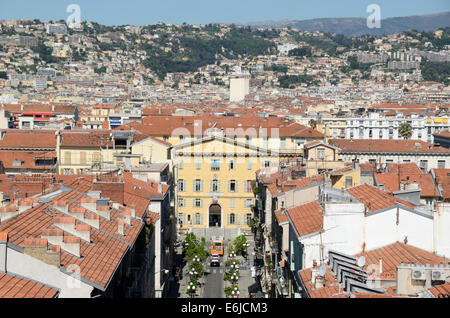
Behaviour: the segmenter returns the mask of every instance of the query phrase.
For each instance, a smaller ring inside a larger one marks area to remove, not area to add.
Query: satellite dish
[[[357,259],[357,263],[359,267],[363,267],[365,264],[365,258],[366,257],[362,256]]]
[[[320,266],[319,273],[320,276],[324,276],[326,272],[326,268],[324,264],[323,264]]]

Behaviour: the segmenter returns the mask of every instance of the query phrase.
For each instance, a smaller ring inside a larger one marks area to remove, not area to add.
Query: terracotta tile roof
[[[328,143],[339,148],[340,148],[342,153],[351,152],[361,152],[370,153],[381,152],[404,153],[450,153],[450,149],[439,147],[434,147],[433,144],[424,142],[419,140],[384,140],[362,139],[353,140],[345,139],[330,139]]]
[[[56,140],[55,131],[28,130],[7,130],[4,136],[0,141],[0,149],[56,149]]]
[[[450,293],[450,282],[447,282],[447,283],[433,287],[428,290],[430,292],[437,298],[441,298],[448,297],[448,296]]]
[[[320,182],[324,180],[325,176],[323,175],[316,175],[318,176],[313,176],[304,178],[296,179],[292,180],[282,181],[277,185],[276,183],[269,184],[268,187],[269,191],[271,192],[272,196],[278,195],[282,193],[296,189],[298,189],[312,185]]]
[[[259,135],[259,127],[269,136],[273,133],[271,128],[276,129],[277,136],[286,137],[290,136],[294,137],[317,138],[323,138],[323,134],[310,128],[291,121],[287,121],[280,117],[273,117],[265,118],[252,114],[248,114],[237,117],[221,116],[215,116],[208,114],[200,116],[147,116],[142,119],[142,124],[135,122],[124,125],[120,128],[126,129],[125,126],[132,127],[147,135],[160,136],[170,136],[174,134],[175,129],[179,129],[181,135],[181,130],[189,132],[192,137],[195,133],[203,133],[208,129],[214,127],[218,129],[224,129],[225,134],[229,128],[238,135]],[[201,121],[201,130],[203,131],[198,131],[200,126],[195,126],[195,121]]]
[[[431,264],[429,265],[439,264],[445,260],[444,258],[419,248],[399,242],[395,242],[395,243],[376,249],[357,254],[356,257],[363,256],[365,257],[365,269],[372,264],[379,265],[381,257],[382,261],[382,273],[380,279],[383,280],[396,281],[397,267],[403,263],[412,263],[422,265]]]
[[[336,278],[336,277],[328,265],[326,268],[326,272],[324,276],[324,287],[316,288],[311,280],[312,270],[311,268],[299,271],[299,274],[302,281],[310,298],[348,298],[348,295],[345,294],[342,288],[339,287],[339,283]]]
[[[61,131],[61,146],[76,147],[105,147],[107,146],[112,147],[113,144],[110,136],[111,130],[91,130],[87,131],[85,130],[83,131]]]
[[[54,298],[58,295],[59,291],[46,285],[33,281],[29,280],[25,278],[20,278],[8,273],[6,274],[0,274],[0,298]]]
[[[388,172],[380,173],[376,173],[376,185],[384,185],[386,191],[394,192],[400,190],[399,184],[402,183],[408,185],[415,183],[421,188],[421,197],[438,197],[439,194],[433,183],[431,174],[423,173],[422,172],[415,163],[408,163],[404,164],[388,164],[386,170]]]
[[[437,169],[432,169],[431,173],[433,174],[435,179],[436,185],[439,189],[441,193],[442,197],[444,201],[449,201],[450,199],[450,169],[439,168]]]
[[[124,236],[117,234],[119,221],[124,218],[125,213],[112,209],[109,221],[93,212],[87,211],[84,216],[87,219],[99,219],[100,231],[93,227],[89,226],[92,245],[68,233],[64,232],[65,241],[79,242],[82,259],[68,253],[61,249],[61,266],[66,268],[71,264],[75,264],[81,267],[81,276],[103,287],[107,286],[122,258],[131,245],[133,245],[138,235],[142,231],[143,223],[131,217],[131,226],[124,225]],[[0,226],[0,232],[7,232],[9,242],[19,246],[29,243],[29,239],[40,242],[41,236],[51,229],[56,229],[53,225],[56,221],[67,220],[73,222],[74,218],[70,218],[65,214],[42,204],[28,210],[14,219],[4,222]],[[69,208],[80,208],[80,201],[92,188],[92,178],[80,178],[67,185],[72,189],[56,197],[49,205],[53,206],[58,201],[65,201],[69,204]],[[87,230],[88,225],[76,219],[75,224],[78,229]]]
[[[320,231],[323,226],[323,211],[321,206],[317,201],[309,203],[287,210],[287,213],[295,228],[297,232],[300,236],[303,236]]]
[[[143,197],[162,197],[166,194],[170,187],[165,184],[161,184],[161,194],[158,190],[158,183],[152,182],[147,182],[137,179],[133,177],[132,173],[128,172],[123,172],[123,176],[125,183],[125,191]]]
[[[416,206],[406,201],[396,198],[392,195],[376,187],[365,184],[363,185],[348,189],[347,192],[367,207],[369,212],[372,212],[387,208],[398,204],[403,205],[409,208],[414,209]]]
[[[56,151],[35,151],[13,150],[0,150],[0,160],[2,164],[5,169],[26,169],[30,171],[37,170],[41,171],[47,169],[53,169],[53,165],[36,165],[36,160],[45,158],[48,160],[56,158]]]
[[[278,224],[285,223],[283,222],[288,222],[288,219],[285,213],[284,214],[284,210],[279,210],[275,212],[276,217]]]

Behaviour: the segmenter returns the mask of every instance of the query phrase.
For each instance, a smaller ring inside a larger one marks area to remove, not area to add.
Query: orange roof
[[[29,149],[56,149],[56,140],[55,131],[28,130],[7,130],[2,140],[0,140],[0,149],[22,148]]]
[[[414,205],[406,201],[396,198],[392,195],[376,187],[365,184],[347,190],[349,194],[365,205],[368,208],[369,212],[373,212],[393,206],[399,204],[403,205],[414,210],[415,206]]]
[[[403,261],[404,264],[411,263],[422,265],[431,264],[439,264],[445,260],[444,258],[419,248],[399,242],[396,242],[392,244],[356,255],[357,257],[361,256],[365,256],[365,269],[372,264],[379,265],[381,257],[382,261],[382,273],[380,279],[385,280],[396,281],[397,266],[400,266]]]
[[[46,285],[42,284],[38,282],[32,281],[25,278],[20,278],[13,275],[13,274],[8,273],[6,274],[0,274],[0,298],[54,298],[58,295],[59,291]]]
[[[430,292],[437,298],[443,298],[448,297],[448,296],[450,293],[450,282],[446,282],[445,284],[435,286],[435,287],[429,289],[429,293]]]
[[[303,236],[320,231],[323,225],[323,211],[321,206],[317,201],[309,203],[287,210],[287,213],[293,224],[299,236]]]
[[[415,163],[408,163],[404,164],[387,164],[387,172],[381,173],[376,173],[375,176],[377,185],[384,185],[386,191],[394,192],[400,190],[399,184],[403,182],[406,186],[414,183],[418,184],[421,190],[421,196],[432,197],[438,197],[439,195],[433,183],[432,176],[427,173],[422,173],[418,167]]]
[[[424,142],[419,140],[385,140],[363,139],[352,140],[348,139],[330,139],[328,143],[341,149],[342,153],[351,152],[357,152],[368,153],[381,152],[404,153],[450,153],[450,149],[439,147],[435,147],[433,144]]]

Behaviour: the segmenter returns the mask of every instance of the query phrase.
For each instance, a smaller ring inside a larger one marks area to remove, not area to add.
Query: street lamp
[[[238,298],[239,297],[240,291],[239,292],[238,287],[234,287],[234,290],[232,291],[234,298]]]
[[[189,295],[190,293],[191,298],[194,298],[196,289],[196,286],[192,283],[194,282],[190,282],[190,283],[187,287]]]

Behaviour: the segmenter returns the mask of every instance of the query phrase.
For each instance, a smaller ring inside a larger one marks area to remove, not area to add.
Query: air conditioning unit
[[[446,281],[445,270],[433,270],[432,273],[432,280],[435,281]]]
[[[412,279],[417,280],[426,280],[426,271],[424,270],[413,269],[412,272]]]

